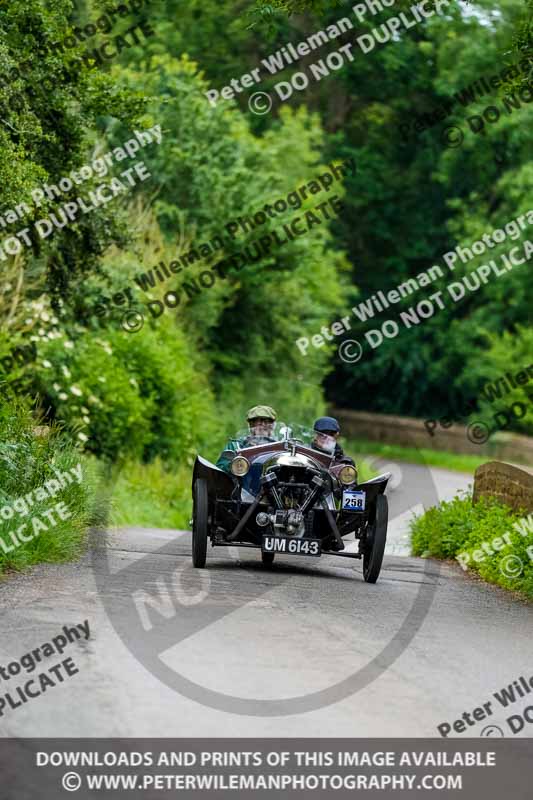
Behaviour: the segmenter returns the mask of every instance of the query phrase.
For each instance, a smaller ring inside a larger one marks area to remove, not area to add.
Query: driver
[[[355,462],[349,456],[345,456],[342,448],[337,442],[340,432],[340,427],[338,421],[332,417],[321,417],[314,422],[314,431],[315,435],[312,444],[312,448],[334,456],[334,461],[349,464],[355,466]]]
[[[230,439],[223,450],[235,451],[239,448],[275,441],[272,435],[277,416],[275,411],[272,407],[264,405],[260,405],[250,408],[246,416],[249,428],[249,434],[239,439]],[[229,466],[231,462],[231,458],[225,455],[223,451],[215,465],[229,474],[230,470]]]

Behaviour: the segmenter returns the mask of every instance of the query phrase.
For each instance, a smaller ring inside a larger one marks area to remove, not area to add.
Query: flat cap
[[[275,421],[277,417],[276,413],[272,407],[265,405],[258,405],[249,409],[246,416],[247,421],[256,418],[267,418]]]

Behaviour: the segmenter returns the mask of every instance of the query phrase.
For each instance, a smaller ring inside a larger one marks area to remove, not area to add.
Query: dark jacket
[[[335,462],[340,462],[355,466],[354,460],[350,457],[345,455],[343,450],[341,446],[336,442],[333,456]],[[312,447],[320,452],[326,452],[313,443]]]
[[[335,461],[341,462],[355,466],[354,460],[350,457],[345,455],[342,448],[339,444],[335,444],[334,457]]]

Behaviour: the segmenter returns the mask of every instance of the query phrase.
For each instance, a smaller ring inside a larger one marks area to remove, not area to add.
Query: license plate
[[[361,511],[365,511],[365,503],[366,495],[364,491],[343,490],[342,507],[343,510]]]
[[[321,540],[317,539],[285,537],[266,535],[262,536],[262,551],[268,553],[279,553],[300,555],[317,556],[321,556]]]

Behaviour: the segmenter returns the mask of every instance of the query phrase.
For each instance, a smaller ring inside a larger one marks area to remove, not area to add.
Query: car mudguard
[[[366,502],[367,504],[374,501],[378,495],[384,493],[388,482],[392,473],[386,472],[367,481],[356,486],[356,490],[360,491],[361,490],[366,492]]]
[[[215,495],[220,498],[230,498],[236,486],[237,480],[207,460],[198,455],[196,458],[193,470],[193,476],[192,481],[193,487],[197,478],[202,478],[206,480],[209,495]]]
[[[373,519],[375,514],[375,507],[376,499],[380,494],[384,494],[387,484],[391,476],[390,471],[365,482],[352,487],[343,487],[348,489],[352,488],[356,490],[365,492],[365,511],[360,511],[353,509],[347,509],[339,510],[337,517],[342,536],[346,535],[367,521]]]

